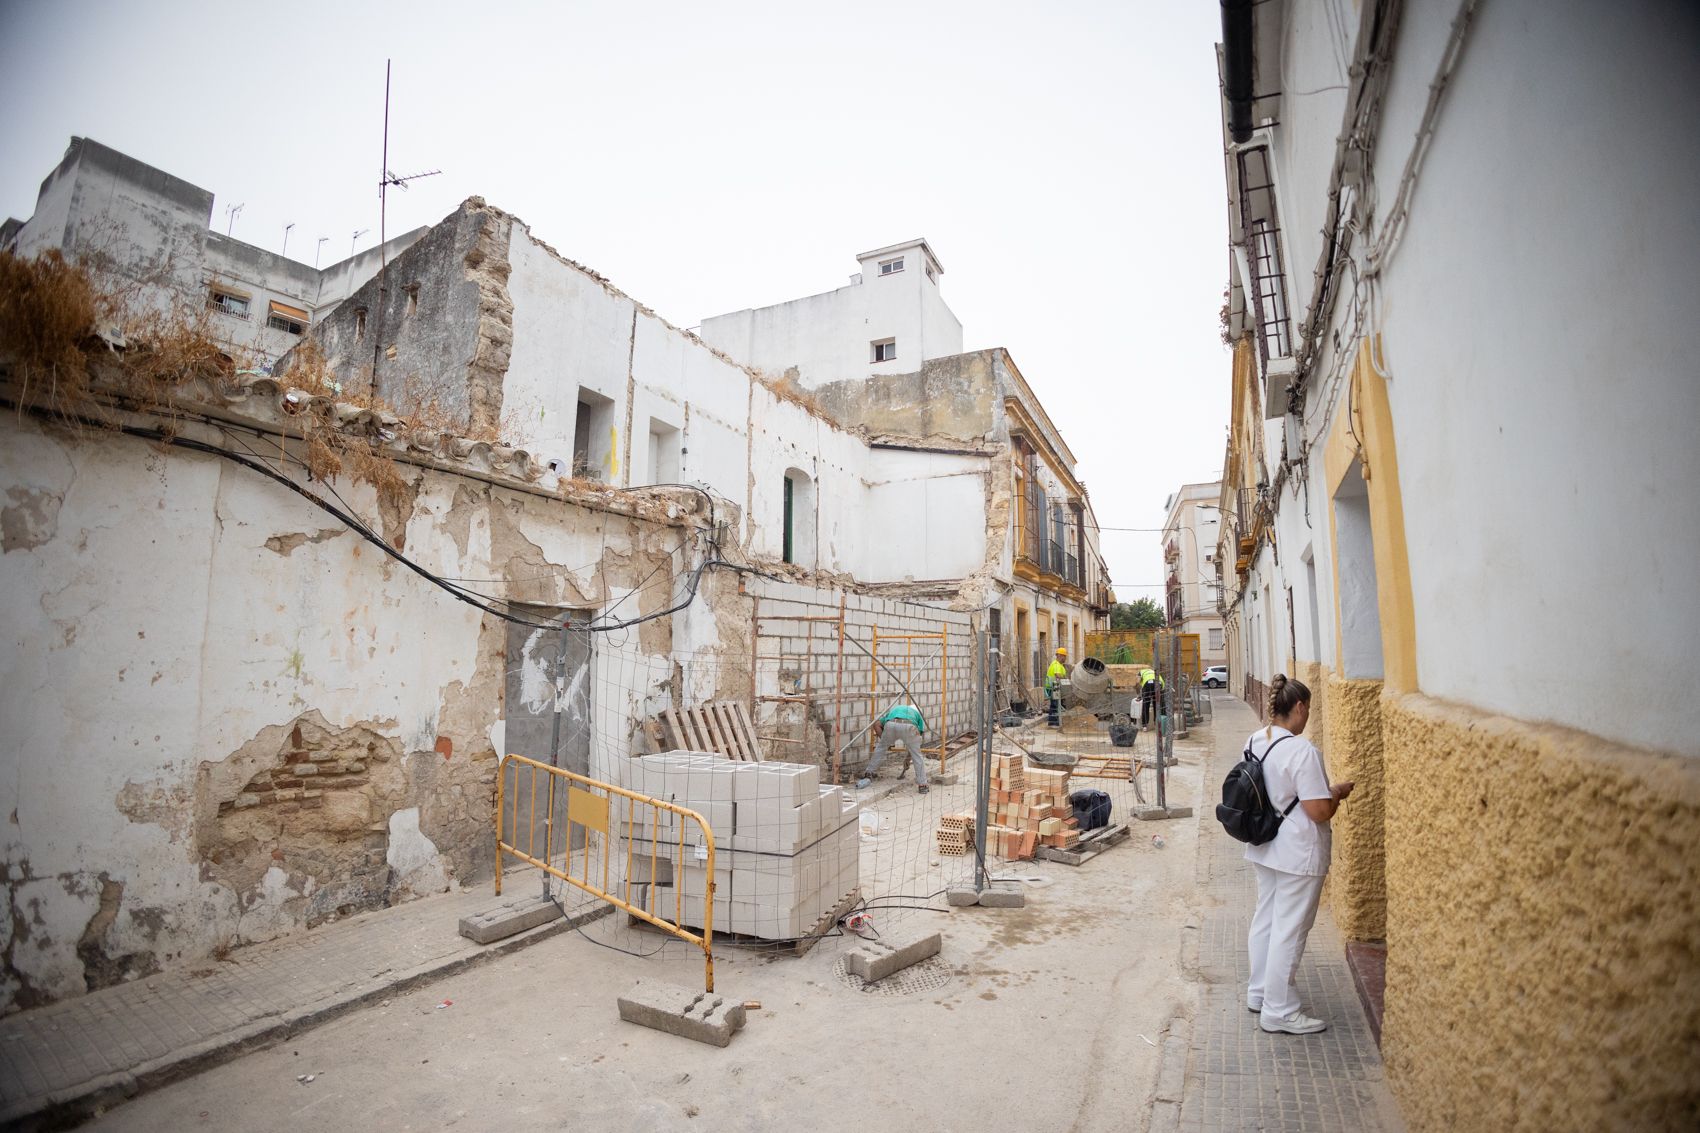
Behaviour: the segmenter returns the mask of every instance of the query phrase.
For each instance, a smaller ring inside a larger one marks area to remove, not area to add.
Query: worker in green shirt
[[[925,761],[920,744],[927,728],[920,710],[911,704],[903,703],[891,707],[872,725],[877,742],[874,754],[855,785],[860,789],[868,787],[894,741],[901,742],[909,755],[914,768],[918,792],[924,794],[929,791]]]
[[[1048,702],[1048,726],[1055,728],[1060,726],[1060,706],[1061,684],[1068,679],[1068,671],[1066,663],[1067,648],[1058,647],[1055,652],[1055,656],[1045,674],[1044,686]]]

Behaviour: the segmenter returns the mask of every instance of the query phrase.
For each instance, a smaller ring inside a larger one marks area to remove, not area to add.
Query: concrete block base
[[[980,893],[978,904],[983,907],[1010,908],[1020,908],[1025,906],[1025,892],[1018,883],[994,882],[986,889]]]
[[[459,934],[479,944],[488,944],[522,932],[562,917],[564,912],[553,900],[537,895],[527,897],[515,897],[504,899],[501,903],[459,919]]]
[[[671,985],[641,981],[618,1000],[619,1015],[623,1020],[715,1046],[728,1047],[734,1033],[746,1023],[746,1009],[742,1001],[714,993],[695,992]]]
[[[906,939],[889,937],[882,940],[870,940],[846,954],[846,970],[870,983],[875,982],[938,953],[942,943],[941,934],[934,932]]]
[[[1169,807],[1146,806],[1135,808],[1135,817],[1142,821],[1155,821],[1190,817],[1194,814],[1192,807]]]
[[[948,905],[956,907],[964,907],[977,905],[979,901],[979,891],[971,887],[957,887],[947,889],[946,893]]]

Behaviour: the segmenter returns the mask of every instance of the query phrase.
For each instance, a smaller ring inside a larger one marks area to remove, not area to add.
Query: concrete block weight
[[[942,943],[941,933],[934,932],[905,939],[888,938],[877,941],[867,941],[846,954],[846,970],[870,983],[875,982],[939,953]]]
[[[744,1026],[747,1015],[742,1001],[712,993],[696,992],[671,985],[640,981],[629,992],[618,998],[618,1009],[622,1020],[719,1047],[729,1046],[734,1033]]]
[[[458,926],[459,934],[479,944],[488,944],[544,924],[563,916],[563,910],[554,901],[539,895],[523,898],[515,897],[460,919]]]

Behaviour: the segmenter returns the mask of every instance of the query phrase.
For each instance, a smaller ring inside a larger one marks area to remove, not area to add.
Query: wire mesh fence
[[[999,642],[984,611],[962,612],[888,599],[833,601],[788,589],[756,595],[751,652],[659,653],[636,635],[584,634],[585,647],[556,649],[555,657],[581,659],[554,675],[552,749],[559,761],[580,762],[589,779],[698,814],[713,833],[713,856],[687,821],[659,812],[548,841],[562,874],[605,872],[623,901],[617,910],[578,929],[596,942],[667,964],[701,963],[690,940],[659,932],[636,911],[697,931],[711,925],[716,951],[795,952],[843,931],[846,915],[871,913],[887,925],[946,909],[946,890],[1030,875],[1048,850],[1068,855],[1097,827],[1124,822],[1153,795],[1161,729],[1130,726],[1140,690],[1067,705],[1055,729],[1042,717],[1010,714],[1007,681],[999,680]],[[864,786],[880,716],[898,705],[912,705],[924,720],[918,752],[899,744]],[[547,891],[573,916],[607,899],[558,876],[546,876]],[[557,832],[574,830],[564,797],[545,807]],[[714,696],[692,704],[691,689],[712,689]],[[1110,725],[1122,724],[1121,747],[1110,736]]]

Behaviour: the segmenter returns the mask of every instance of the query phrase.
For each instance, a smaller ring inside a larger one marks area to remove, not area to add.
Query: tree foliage
[[[1146,597],[1131,603],[1114,603],[1111,613],[1111,630],[1151,629],[1162,628],[1165,624],[1164,612],[1153,599]]]

